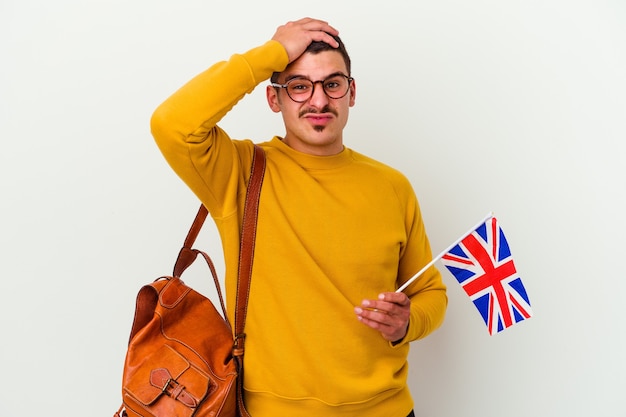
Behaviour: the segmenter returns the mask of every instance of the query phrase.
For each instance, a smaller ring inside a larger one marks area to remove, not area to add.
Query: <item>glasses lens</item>
[[[348,78],[342,75],[337,75],[329,78],[323,81],[323,88],[327,95],[331,98],[336,98],[334,99],[342,98],[348,91],[349,87],[349,83]]]
[[[297,102],[303,102],[309,99],[312,94],[313,87],[313,83],[309,80],[304,78],[298,78],[288,81],[286,89],[288,94],[291,99]]]

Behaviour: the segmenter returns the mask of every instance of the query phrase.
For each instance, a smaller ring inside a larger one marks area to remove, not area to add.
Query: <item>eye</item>
[[[324,82],[324,87],[326,91],[334,91],[341,90],[345,84],[345,80],[343,78],[339,77],[334,77],[330,79],[329,79]]]
[[[299,80],[295,79],[297,80],[293,80],[288,83],[288,89],[293,92],[297,93],[301,93],[305,92],[309,89],[311,88],[311,84],[309,81],[305,80]]]

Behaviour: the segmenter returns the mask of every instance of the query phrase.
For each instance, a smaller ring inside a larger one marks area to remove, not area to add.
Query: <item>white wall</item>
[[[450,303],[445,325],[428,339],[412,344],[410,381],[419,416],[622,416],[626,349],[623,256],[626,136],[626,6],[622,0],[493,0],[385,1],[376,6],[363,2],[234,1],[230,2],[191,1],[4,0],[0,1],[0,260],[3,274],[0,309],[0,416],[111,415],[119,405],[121,369],[137,291],[141,285],[169,271],[198,203],[168,167],[152,142],[147,124],[152,110],[173,90],[208,65],[268,40],[280,23],[308,15],[324,18],[339,28],[353,59],[359,92],[346,137],[347,145],[399,168],[411,179],[420,199],[434,252],[442,249],[492,209],[504,228],[536,314],[532,319],[490,337],[473,306],[447,271]],[[283,131],[280,117],[268,111],[260,87],[222,122],[233,136],[264,140]],[[203,233],[201,247],[213,255],[221,271],[221,249],[210,224]],[[193,286],[211,288],[203,274],[191,280]]]

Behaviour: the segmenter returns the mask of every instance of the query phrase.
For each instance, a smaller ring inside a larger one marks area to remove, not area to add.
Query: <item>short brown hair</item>
[[[330,45],[325,42],[319,41],[313,41],[307,48],[303,53],[307,53],[316,54],[325,51],[335,51],[339,52],[342,56],[345,63],[348,74],[345,75],[351,76],[351,61],[348,53],[342,40],[338,36],[330,35],[338,42],[338,47],[334,47]],[[274,72],[270,79],[272,83],[277,83],[280,72]]]

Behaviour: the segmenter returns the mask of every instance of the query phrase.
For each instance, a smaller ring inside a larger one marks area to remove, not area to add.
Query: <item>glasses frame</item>
[[[354,78],[344,74],[340,73],[335,73],[337,74],[332,74],[322,80],[314,81],[306,77],[301,76],[295,77],[289,80],[283,84],[275,83],[271,83],[272,87],[285,89],[285,91],[291,100],[297,103],[303,103],[311,99],[315,92],[315,88],[318,83],[322,85],[322,90],[326,96],[330,99],[340,99],[344,97],[349,93],[351,88],[351,84],[354,80]],[[297,81],[298,80],[305,80],[311,82],[312,85],[310,94],[306,99],[302,100],[297,100],[292,97],[289,93],[288,87],[291,82]],[[338,97],[333,97],[329,95],[325,88],[325,83],[330,79],[337,76],[344,77],[348,82],[348,87],[345,93]]]

